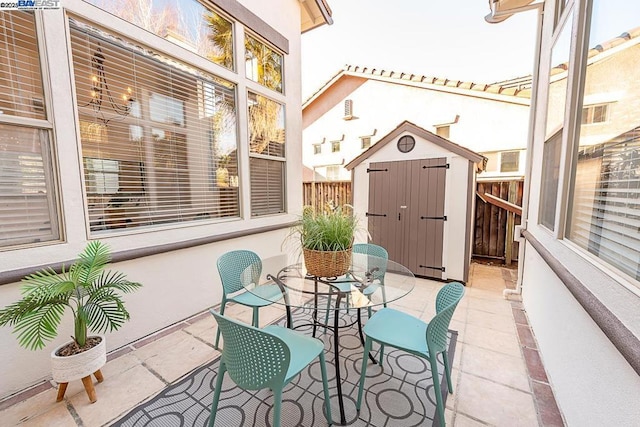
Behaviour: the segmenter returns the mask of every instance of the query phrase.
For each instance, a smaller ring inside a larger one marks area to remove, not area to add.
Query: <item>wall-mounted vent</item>
[[[354,118],[353,115],[353,101],[354,100],[348,99],[344,101],[344,115],[343,119],[346,120],[350,120]]]

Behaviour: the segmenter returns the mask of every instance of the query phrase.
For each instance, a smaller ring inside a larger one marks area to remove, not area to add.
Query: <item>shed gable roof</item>
[[[384,146],[406,132],[413,134],[447,150],[453,153],[461,156],[475,163],[484,162],[485,157],[478,153],[448,140],[418,126],[411,122],[405,120],[393,130],[368,149],[355,158],[344,167],[348,170],[351,170],[380,150]]]

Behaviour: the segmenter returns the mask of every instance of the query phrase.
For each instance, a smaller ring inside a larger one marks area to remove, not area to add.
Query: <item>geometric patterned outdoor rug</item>
[[[387,427],[422,426],[437,425],[433,422],[436,407],[430,368],[427,361],[389,347],[385,348],[384,369],[369,362],[363,404],[359,415],[355,410],[363,351],[356,325],[340,330],[340,356],[343,398],[347,424],[356,427],[364,426]],[[152,427],[207,426],[218,368],[219,358],[195,370],[184,378],[167,387],[157,395],[132,410],[112,425],[122,427]],[[325,426],[323,390],[318,359],[304,370],[283,391],[282,426],[308,427]],[[238,389],[226,373],[220,398],[215,427],[271,426],[273,398],[271,390],[247,391]],[[325,342],[325,352],[334,426],[340,422],[334,365],[333,338],[331,331],[318,328],[316,336]],[[307,323],[311,317],[311,309],[300,309],[293,313],[294,326]],[[449,331],[448,355],[452,366],[457,337],[457,331]],[[446,381],[443,377],[444,367],[439,359],[439,374],[445,403],[448,394]],[[355,319],[355,309],[348,314],[343,312],[341,320],[345,325]],[[296,330],[311,335],[311,326]],[[366,311],[363,310],[362,322],[366,322]],[[286,319],[281,319],[278,324],[286,326]],[[377,354],[378,348],[375,342],[373,353]]]

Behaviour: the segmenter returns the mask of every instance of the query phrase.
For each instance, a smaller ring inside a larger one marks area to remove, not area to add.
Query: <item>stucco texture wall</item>
[[[640,407],[637,400],[640,395],[640,378],[578,302],[531,245],[527,244],[524,262],[523,301],[541,351],[541,355],[559,404],[568,426],[633,426],[640,420]]]
[[[450,125],[450,140],[476,152],[526,148],[529,114],[529,106],[407,86],[372,80],[368,81],[347,94],[340,91],[340,85],[336,85],[336,93],[322,96],[332,99],[341,99],[338,103],[321,102],[329,109],[312,123],[305,124],[303,132],[303,163],[310,167],[322,164],[339,164],[344,157],[347,163],[362,152],[360,137],[375,134],[372,138],[373,144],[405,120],[435,133],[434,125],[453,121],[458,114],[458,122]],[[354,120],[344,120],[344,99],[352,99]],[[329,141],[343,139],[340,153],[331,153]],[[324,142],[321,155],[314,155],[313,144]],[[345,170],[343,179],[350,179]]]

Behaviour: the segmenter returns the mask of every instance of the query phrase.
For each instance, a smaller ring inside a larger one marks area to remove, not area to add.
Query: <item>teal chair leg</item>
[[[372,340],[367,337],[365,343],[362,362],[361,375],[360,381],[357,401],[356,406],[356,410],[359,411],[361,407],[364,386],[364,382],[366,377],[366,371],[368,362],[369,354],[371,350],[372,344]]]
[[[430,363],[432,372],[433,383],[437,406],[437,413],[439,421],[439,425],[443,427],[445,426],[444,408],[440,383],[438,380],[438,373],[437,358],[434,354],[430,359]]]
[[[381,344],[380,346],[379,355],[379,364],[381,368],[383,367],[383,363],[384,349],[384,345]]]
[[[221,361],[216,382],[213,399],[211,410],[211,413],[208,425],[209,427],[213,427],[215,422],[221,389],[222,389],[223,378],[226,371],[226,365]]]
[[[253,307],[253,321],[252,326],[259,328],[259,316],[258,307]]]
[[[443,354],[443,360],[445,371],[446,381],[447,379],[448,391],[449,393],[453,393],[453,389],[451,377],[450,369],[447,352],[446,353],[446,349],[442,354]]]
[[[273,423],[273,427],[280,427],[281,423],[281,417],[282,395],[282,389],[273,389],[274,399],[274,408]]]
[[[219,351],[219,341],[221,334],[220,328],[218,326],[216,334],[216,338],[214,348]],[[223,296],[220,309],[220,314],[224,316],[224,312],[227,300],[225,295],[223,295]]]
[[[333,422],[332,421],[330,400],[329,393],[329,388],[328,384],[326,368],[324,352],[321,352],[319,355],[320,360],[321,374],[323,382],[324,394],[325,403],[326,407],[326,418],[330,426]]]

